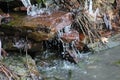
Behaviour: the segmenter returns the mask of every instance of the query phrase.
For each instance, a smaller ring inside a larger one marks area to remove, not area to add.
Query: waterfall
[[[77,48],[75,47],[76,43],[75,45],[76,41],[79,41],[79,32],[77,35],[77,31],[72,29],[71,30],[71,25],[65,27],[61,30],[59,30],[57,36],[58,34],[58,39],[61,41],[63,49],[63,52],[61,53],[63,58],[69,60],[70,62],[70,60],[73,62],[77,63],[81,57],[80,54],[81,56],[81,54]],[[71,60],[71,58],[72,56],[73,60]],[[69,39],[66,38],[67,36],[68,38]],[[68,41],[69,42],[66,41],[67,39]]]

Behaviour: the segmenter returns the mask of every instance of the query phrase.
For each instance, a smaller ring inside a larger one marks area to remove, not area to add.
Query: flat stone
[[[34,39],[36,41],[47,40],[53,37],[54,37],[54,36],[56,33],[58,31],[71,24],[72,24],[73,19],[72,18],[72,14],[70,13],[65,12],[61,11],[54,11],[56,12],[52,12],[49,16],[49,14],[43,14],[36,17],[27,16],[23,14],[10,14],[12,15],[14,19],[9,23],[8,24],[4,24],[4,25],[11,26],[11,29],[12,28],[20,31],[20,33],[27,33],[28,38]],[[10,28],[10,27],[8,27],[9,30]],[[7,31],[7,27],[6,29]]]

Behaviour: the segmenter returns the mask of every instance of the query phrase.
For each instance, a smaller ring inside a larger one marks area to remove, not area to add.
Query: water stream
[[[52,42],[52,40],[48,41],[49,44],[54,43],[53,46],[58,45],[59,40],[61,41],[63,50],[62,52],[64,57],[65,52],[68,52],[69,54],[73,53],[71,54],[73,55],[69,55],[76,59],[79,57],[80,60],[79,63],[75,64],[68,61],[63,61],[63,60],[59,58],[59,56],[56,57],[56,53],[57,54],[60,52],[55,52],[55,53],[48,51],[47,50],[42,53],[35,58],[37,66],[39,70],[39,71],[45,79],[46,80],[120,80],[120,65],[117,65],[116,62],[119,61],[120,61],[120,57],[119,50],[120,46],[116,47],[115,48],[100,52],[94,53],[96,54],[87,53],[83,54],[78,51],[74,46],[76,41],[79,41],[79,35],[73,36],[72,34],[76,31],[71,32],[73,31],[69,28],[71,28],[71,24],[70,26],[66,26],[63,30],[58,31],[57,39],[58,37],[58,42]],[[31,5],[30,0],[22,0],[23,3],[26,8],[27,6],[27,15],[34,16],[38,15],[42,13],[44,13],[40,11],[45,11],[41,9],[36,5]],[[89,12],[92,13],[92,0],[89,0],[90,2],[89,8],[90,6]],[[64,39],[61,38],[65,38],[65,40],[69,40],[67,39],[66,38],[66,34],[68,38],[69,36],[70,42],[65,42]],[[46,44],[45,48],[51,48],[51,45]],[[48,12],[49,14],[49,11]],[[97,16],[97,13],[96,14]],[[71,39],[72,38],[74,39]]]
[[[52,57],[53,53],[46,52],[47,57],[43,57],[43,59],[39,57],[40,58],[36,58],[36,60],[40,73],[42,73],[45,79],[46,80],[120,80],[120,65],[117,65],[116,62],[119,61],[120,61],[120,57],[118,56],[120,56],[119,51],[120,46],[116,47],[115,48],[100,52],[98,52],[94,54],[83,54],[83,58],[84,56],[83,60],[82,58],[79,64],[69,63],[71,62],[61,60],[57,58],[57,59]],[[53,58],[49,59],[47,58],[50,58],[50,56]]]

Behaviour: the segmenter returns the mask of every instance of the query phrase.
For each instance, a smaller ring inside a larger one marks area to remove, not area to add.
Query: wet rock
[[[10,22],[10,21],[14,19],[11,17],[5,17],[1,19],[1,24],[6,24]]]
[[[64,42],[71,43],[72,41],[79,40],[79,33],[75,30],[71,30],[71,31],[64,33],[62,37],[61,37]]]
[[[6,33],[6,34],[6,35],[10,35],[8,34],[10,33],[10,34],[13,33],[12,35],[14,36],[14,34],[18,34],[20,36],[28,36],[28,38],[30,38],[36,41],[47,40],[51,38],[53,38],[56,33],[56,32],[65,27],[71,24],[72,22],[72,14],[70,13],[65,12],[61,11],[55,11],[54,13],[53,11],[51,15],[45,14],[41,15],[37,17],[26,16],[23,14],[12,14],[13,17],[14,15],[14,20],[7,24],[5,24],[1,25],[2,29],[1,31]],[[14,32],[12,31],[13,29],[14,31]],[[7,34],[7,33],[8,31],[9,33]]]
[[[0,37],[2,38],[3,44],[4,49],[11,52],[11,51],[15,51],[19,52],[21,49],[19,49],[13,46],[15,43],[15,42],[20,40],[23,39],[26,41],[26,36],[28,40],[31,40],[27,43],[29,43],[30,41],[31,47],[32,48],[28,49],[28,52],[38,52],[42,50],[43,48],[43,46],[42,41],[45,40],[50,40],[55,37],[58,31],[71,24],[72,24],[72,14],[70,13],[65,12],[61,11],[55,11],[57,12],[52,12],[52,14],[50,15],[46,14],[40,15],[37,17],[26,16],[23,12],[23,14],[18,14],[14,13],[10,15],[13,16],[14,19],[8,23],[6,24],[2,24],[0,27],[1,28],[0,31]],[[22,48],[23,52],[24,50],[24,48]]]
[[[54,12],[50,15],[41,15],[40,17],[28,19],[25,21],[24,21],[23,25],[31,28],[35,29],[36,31],[30,33],[30,35],[34,35],[33,36],[30,36],[30,38],[34,39],[35,37],[35,36],[39,38],[38,41],[41,39],[41,40],[45,39],[43,40],[48,40],[49,38],[53,38],[56,32],[70,24],[71,24],[72,20],[71,16],[73,16],[69,13],[61,12]],[[32,37],[34,36],[34,38]]]

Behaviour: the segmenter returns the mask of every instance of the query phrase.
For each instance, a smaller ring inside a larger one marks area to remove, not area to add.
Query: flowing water
[[[70,27],[72,26],[68,26],[64,28],[63,31],[58,31],[58,39],[62,41],[63,47],[63,54],[65,54],[64,52],[71,49],[74,54],[75,57],[79,57],[76,55],[79,54],[81,59],[79,63],[77,64],[71,63],[67,61],[64,61],[58,58],[58,57],[59,56],[55,57],[57,53],[57,51],[55,55],[55,53],[51,53],[50,51],[46,51],[42,53],[41,54],[41,55],[36,57],[36,59],[35,59],[39,70],[42,75],[45,79],[46,80],[120,80],[120,57],[119,50],[120,46],[116,47],[115,48],[100,52],[98,52],[94,54],[89,53],[83,54],[79,53],[74,46],[74,42],[78,40],[78,36],[74,36],[77,38],[71,42],[72,46],[68,46],[70,45],[63,42],[65,41],[61,40],[61,39],[62,36],[64,36],[62,35],[66,33],[67,34],[65,35],[70,34]],[[27,15],[34,16],[38,15],[44,12],[44,10],[40,9],[39,8],[37,5],[31,5],[30,0],[22,0],[23,3],[26,8],[27,6]],[[89,13],[93,13],[92,8],[92,0],[88,0],[90,1],[89,6]],[[47,11],[48,13],[50,12],[48,11]],[[97,16],[97,13],[96,14]]]
[[[120,46],[107,50],[95,53],[96,54],[83,54],[83,58],[82,58],[80,63],[78,64],[71,63],[67,61],[62,61],[64,60],[57,59],[53,57],[54,55],[54,53],[44,52],[43,55],[36,59],[39,71],[40,71],[45,79],[46,80],[120,80],[120,51],[119,53]]]

